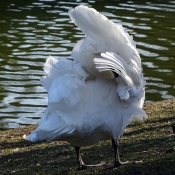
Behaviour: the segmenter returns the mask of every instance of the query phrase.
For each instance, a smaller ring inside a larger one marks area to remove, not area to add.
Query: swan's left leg
[[[79,166],[80,171],[81,169],[85,169],[86,168],[84,163],[81,157],[80,148],[81,147],[75,147],[75,149],[76,153]]]
[[[92,165],[85,165],[81,157],[80,148],[81,147],[76,147],[75,145],[75,149],[78,161],[79,168],[80,170],[93,167],[103,166],[105,163],[103,163]]]
[[[118,167],[125,164],[132,164],[141,163],[142,161],[143,160],[137,161],[133,161],[129,162],[131,161],[121,162],[120,160],[119,151],[118,150],[119,144],[118,140],[116,140],[112,139],[112,143],[114,150],[115,160],[114,164],[110,164],[109,163],[108,168],[113,168]]]
[[[121,165],[129,163],[128,161],[126,162],[121,162],[118,149],[119,145],[119,141],[117,140],[112,139],[112,145],[114,149],[114,157],[115,159],[114,164],[110,164],[109,163],[108,168],[113,168],[121,166]]]

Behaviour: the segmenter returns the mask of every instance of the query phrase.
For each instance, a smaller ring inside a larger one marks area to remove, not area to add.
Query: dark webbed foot
[[[132,162],[126,161],[127,162],[116,161],[115,163],[111,163],[107,165],[107,168],[110,169],[117,168],[121,166],[121,165],[130,164]]]
[[[89,168],[98,167],[106,165],[104,164],[106,163],[102,162],[99,164],[89,165],[81,164],[79,167],[80,171],[81,170]]]
[[[143,160],[139,161],[131,161],[121,162],[117,162],[109,164],[107,166],[108,169],[118,168],[119,166],[129,164],[135,164],[143,162],[141,161]]]

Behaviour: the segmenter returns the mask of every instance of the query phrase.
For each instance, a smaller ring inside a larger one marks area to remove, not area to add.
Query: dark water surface
[[[144,72],[147,81],[146,88],[146,101],[156,101],[175,97],[175,1],[152,0],[148,2],[134,1],[80,1],[82,0],[72,1],[42,0],[13,1],[15,0],[1,0],[0,3],[0,130],[18,127],[24,125],[38,123],[40,117],[47,104],[47,98],[46,93],[38,80],[44,74],[43,69],[43,65],[48,55],[59,57],[65,57],[70,58],[72,48],[76,42],[84,36],[69,19],[67,12],[69,8],[82,4],[93,7],[105,15],[114,22],[121,23],[128,32],[133,36],[142,59]]]

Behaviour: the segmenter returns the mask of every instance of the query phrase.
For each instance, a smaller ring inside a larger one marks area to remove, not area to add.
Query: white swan
[[[141,61],[135,43],[121,25],[114,23],[98,12],[94,9],[84,6],[80,6],[69,10],[69,15],[71,19],[82,31],[85,35],[85,38],[79,41],[74,47],[71,55],[74,60],[62,59],[56,59],[50,56],[45,63],[44,69],[46,76],[41,78],[41,82],[48,93],[48,105],[41,119],[38,127],[28,136],[27,140],[34,142],[45,140],[49,141],[56,140],[68,141],[71,145],[75,146],[80,169],[86,168],[92,166],[97,166],[102,165],[85,165],[81,158],[80,151],[80,147],[94,144],[102,140],[111,138],[115,153],[115,161],[112,167],[117,167],[121,164],[118,152],[118,139],[123,134],[125,127],[135,119],[142,120],[148,116],[142,109],[145,91],[144,87],[145,83],[142,72]]]

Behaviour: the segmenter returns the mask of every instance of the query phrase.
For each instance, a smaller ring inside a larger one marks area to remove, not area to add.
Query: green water
[[[40,117],[47,104],[47,98],[46,93],[38,80],[44,73],[42,67],[48,55],[59,57],[63,57],[70,58],[72,48],[76,42],[84,36],[69,19],[67,12],[69,8],[82,4],[93,7],[105,15],[114,22],[122,24],[129,34],[133,36],[142,59],[143,71],[147,81],[146,88],[146,101],[156,101],[175,97],[175,7],[175,1],[154,0],[150,2],[130,1],[79,1],[34,0],[23,1],[5,0],[1,0],[0,3],[0,93],[0,130],[18,127],[24,125],[38,123]]]

